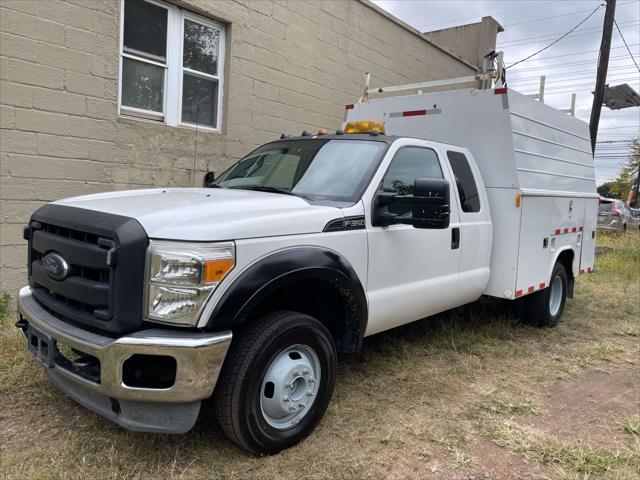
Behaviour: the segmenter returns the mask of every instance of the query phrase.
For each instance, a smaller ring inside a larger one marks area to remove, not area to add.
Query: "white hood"
[[[282,194],[235,189],[201,188],[175,188],[120,191],[69,198],[53,202],[58,204],[135,218],[144,228],[150,238],[201,241],[214,241],[321,232],[329,221],[344,216],[339,208],[313,205],[299,197]]]

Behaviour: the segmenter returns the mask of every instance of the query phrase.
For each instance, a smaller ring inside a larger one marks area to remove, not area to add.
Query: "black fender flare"
[[[206,326],[207,331],[233,328],[242,324],[271,294],[284,287],[300,280],[322,280],[336,288],[346,302],[345,338],[337,340],[341,345],[343,351],[356,351],[360,349],[363,337],[367,327],[368,311],[366,295],[361,282],[354,269],[344,257],[335,251],[318,247],[291,247],[268,255],[256,262],[239,275],[227,289],[215,306]]]

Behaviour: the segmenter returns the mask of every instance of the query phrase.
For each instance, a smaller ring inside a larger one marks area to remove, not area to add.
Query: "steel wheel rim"
[[[562,302],[563,286],[561,278],[558,276],[556,276],[551,283],[550,287],[549,302],[549,308],[551,316],[555,316],[559,313],[561,306]]]
[[[260,405],[263,418],[271,427],[282,430],[294,427],[307,415],[316,399],[321,379],[321,370],[319,358],[314,350],[310,346],[298,344],[288,347],[277,355],[270,364],[263,380],[260,392]]]

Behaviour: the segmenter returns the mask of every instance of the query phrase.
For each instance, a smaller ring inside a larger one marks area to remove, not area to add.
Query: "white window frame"
[[[128,52],[124,52],[124,32],[125,0],[121,0],[118,90],[118,115],[133,118],[142,118],[160,121],[169,126],[177,126],[220,133],[222,123],[224,91],[225,43],[225,28],[223,24],[192,13],[173,5],[166,4],[156,0],[144,0],[149,3],[167,9],[167,47],[165,64]],[[128,58],[164,68],[163,107],[163,113],[122,105],[123,58]],[[204,78],[218,81],[216,123],[214,127],[182,121],[183,76],[185,72]],[[213,75],[183,67],[184,25],[186,19],[219,30],[217,69],[217,75]]]

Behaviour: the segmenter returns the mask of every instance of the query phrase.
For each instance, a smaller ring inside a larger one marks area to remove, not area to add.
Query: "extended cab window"
[[[311,139],[309,140],[291,140],[271,143],[261,147],[224,172],[216,182],[216,186],[227,188],[240,188],[292,194],[315,200],[356,201],[376,166],[385,146],[384,142],[363,140],[347,140]]]
[[[464,154],[458,152],[448,151],[447,156],[451,165],[454,174],[462,211],[468,213],[479,212],[481,208],[480,199],[474,177],[467,159]]]
[[[382,185],[383,191],[395,193],[399,195],[413,195],[414,183],[416,179],[429,178],[443,179],[443,175],[438,158],[435,151],[427,148],[415,147],[403,147],[395,155],[385,175]],[[405,215],[411,213],[411,204],[403,202],[396,202],[389,207],[389,212],[399,215]]]

